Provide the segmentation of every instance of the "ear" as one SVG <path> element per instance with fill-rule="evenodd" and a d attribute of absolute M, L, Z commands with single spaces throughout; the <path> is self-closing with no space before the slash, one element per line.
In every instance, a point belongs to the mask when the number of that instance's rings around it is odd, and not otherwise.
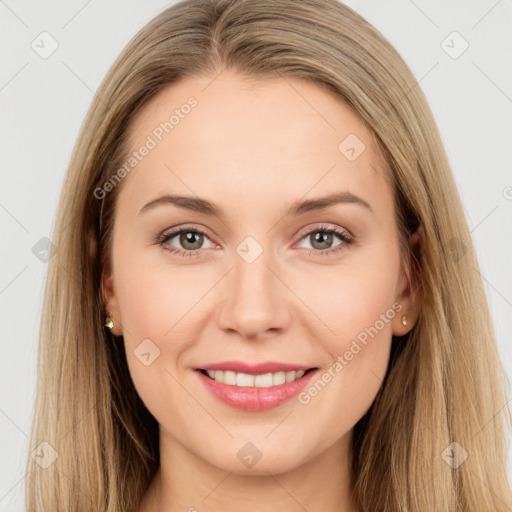
<path fill-rule="evenodd" d="M 410 238 L 409 243 L 411 251 L 411 257 L 405 263 L 398 282 L 397 287 L 396 301 L 402 304 L 402 310 L 393 318 L 393 334 L 396 336 L 402 336 L 408 333 L 416 323 L 419 315 L 423 298 L 421 283 L 420 269 L 417 262 L 421 261 L 421 250 L 424 237 L 421 225 Z M 402 320 L 403 316 L 406 316 L 407 325 L 403 325 Z"/>
<path fill-rule="evenodd" d="M 114 324 L 114 325 L 110 330 L 114 336 L 119 336 L 123 335 L 120 313 L 116 294 L 115 296 L 114 280 L 111 269 L 108 267 L 102 270 L 102 286 L 105 308 L 105 318 L 109 312 Z"/>
<path fill-rule="evenodd" d="M 101 281 L 100 286 L 105 319 L 109 312 L 114 323 L 111 331 L 114 336 L 120 336 L 123 334 L 121 324 L 120 314 L 116 295 L 114 289 L 114 281 L 112 271 L 108 263 L 106 267 L 102 269 Z M 96 236 L 92 228 L 89 233 L 90 252 L 91 258 L 96 258 L 97 254 L 97 243 Z"/>

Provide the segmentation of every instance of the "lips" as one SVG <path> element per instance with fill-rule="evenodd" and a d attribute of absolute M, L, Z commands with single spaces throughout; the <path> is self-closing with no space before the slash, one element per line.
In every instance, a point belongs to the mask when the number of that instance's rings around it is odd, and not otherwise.
<path fill-rule="evenodd" d="M 316 367 L 280 362 L 265 362 L 253 365 L 239 361 L 227 361 L 206 365 L 196 369 L 199 370 L 213 370 L 232 371 L 238 373 L 243 373 L 251 375 L 260 375 L 270 373 L 300 371 L 306 371 L 311 369 L 315 369 Z"/>
<path fill-rule="evenodd" d="M 319 368 L 287 363 L 270 362 L 251 365 L 241 362 L 231 361 L 207 365 L 202 368 L 197 368 L 195 373 L 199 376 L 199 380 L 212 395 L 226 404 L 234 408 L 253 412 L 262 411 L 274 408 L 288 401 L 299 393 L 308 384 Z M 220 383 L 217 379 L 217 373 L 221 374 Z M 215 374 L 215 380 L 208 374 Z M 268 379 L 272 373 L 273 381 Z M 283 381 L 285 373 L 287 378 Z M 235 382 L 232 381 L 235 376 Z"/>

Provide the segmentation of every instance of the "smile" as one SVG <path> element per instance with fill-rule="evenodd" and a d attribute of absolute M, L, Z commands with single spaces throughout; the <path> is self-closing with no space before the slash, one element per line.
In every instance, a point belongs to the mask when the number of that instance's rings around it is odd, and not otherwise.
<path fill-rule="evenodd" d="M 210 396 L 233 408 L 253 412 L 263 411 L 275 408 L 297 396 L 308 384 L 319 369 L 315 368 L 304 369 L 251 374 L 229 370 L 218 370 L 211 368 L 207 369 L 198 369 L 193 373 L 198 376 Z M 264 368 L 268 369 L 268 365 Z"/>
<path fill-rule="evenodd" d="M 213 370 L 200 370 L 211 379 L 217 382 L 232 386 L 245 387 L 268 388 L 274 386 L 292 382 L 302 377 L 307 372 L 303 370 L 297 371 L 269 373 L 253 375 L 231 371 Z"/>

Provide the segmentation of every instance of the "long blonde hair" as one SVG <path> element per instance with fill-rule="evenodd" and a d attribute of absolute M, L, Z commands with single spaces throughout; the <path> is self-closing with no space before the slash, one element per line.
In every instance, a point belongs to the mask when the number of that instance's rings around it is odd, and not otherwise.
<path fill-rule="evenodd" d="M 511 425 L 506 403 L 505 374 L 502 367 L 477 259 L 459 195 L 436 124 L 425 98 L 410 69 L 389 42 L 356 12 L 336 0 L 185 0 L 162 11 L 132 39 L 110 69 L 97 92 L 83 124 L 69 164 L 58 207 L 53 240 L 58 249 L 49 262 L 40 333 L 37 393 L 27 465 L 26 499 L 28 512 L 92 511 L 125 512 L 134 511 L 159 466 L 158 424 L 139 398 L 129 374 L 123 343 L 115 343 L 104 327 L 103 300 L 100 287 L 102 265 L 109 260 L 114 208 L 120 185 L 99 201 L 93 191 L 109 180 L 127 156 L 126 137 L 132 119 L 159 91 L 183 78 L 218 73 L 227 67 L 257 80 L 282 76 L 311 80 L 337 94 L 363 119 L 385 156 L 394 191 L 402 255 L 407 258 L 409 235 L 419 227 L 423 236 L 421 256 L 416 261 L 424 298 L 419 319 L 407 337 L 395 338 L 386 378 L 371 408 L 354 428 L 353 488 L 363 511 L 398 512 L 511 511 L 512 501 L 506 470 L 506 429 Z M 42 467 L 30 453 L 44 441 L 54 448 L 58 457 L 49 467 Z M 468 456 L 457 468 L 446 460 L 455 453 Z"/>

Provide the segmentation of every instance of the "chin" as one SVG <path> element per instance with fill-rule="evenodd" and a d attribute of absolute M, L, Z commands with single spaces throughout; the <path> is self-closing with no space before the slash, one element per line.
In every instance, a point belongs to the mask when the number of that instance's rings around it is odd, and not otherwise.
<path fill-rule="evenodd" d="M 241 475 L 263 475 L 284 473 L 292 470 L 298 467 L 304 463 L 304 448 L 295 446 L 290 442 L 283 450 L 283 446 L 277 446 L 264 440 L 254 442 L 248 441 L 235 441 L 235 446 L 231 447 L 219 448 L 219 451 L 214 453 L 210 450 L 209 457 L 205 460 L 210 464 L 226 471 Z M 233 454 L 227 457 L 227 453 Z"/>

